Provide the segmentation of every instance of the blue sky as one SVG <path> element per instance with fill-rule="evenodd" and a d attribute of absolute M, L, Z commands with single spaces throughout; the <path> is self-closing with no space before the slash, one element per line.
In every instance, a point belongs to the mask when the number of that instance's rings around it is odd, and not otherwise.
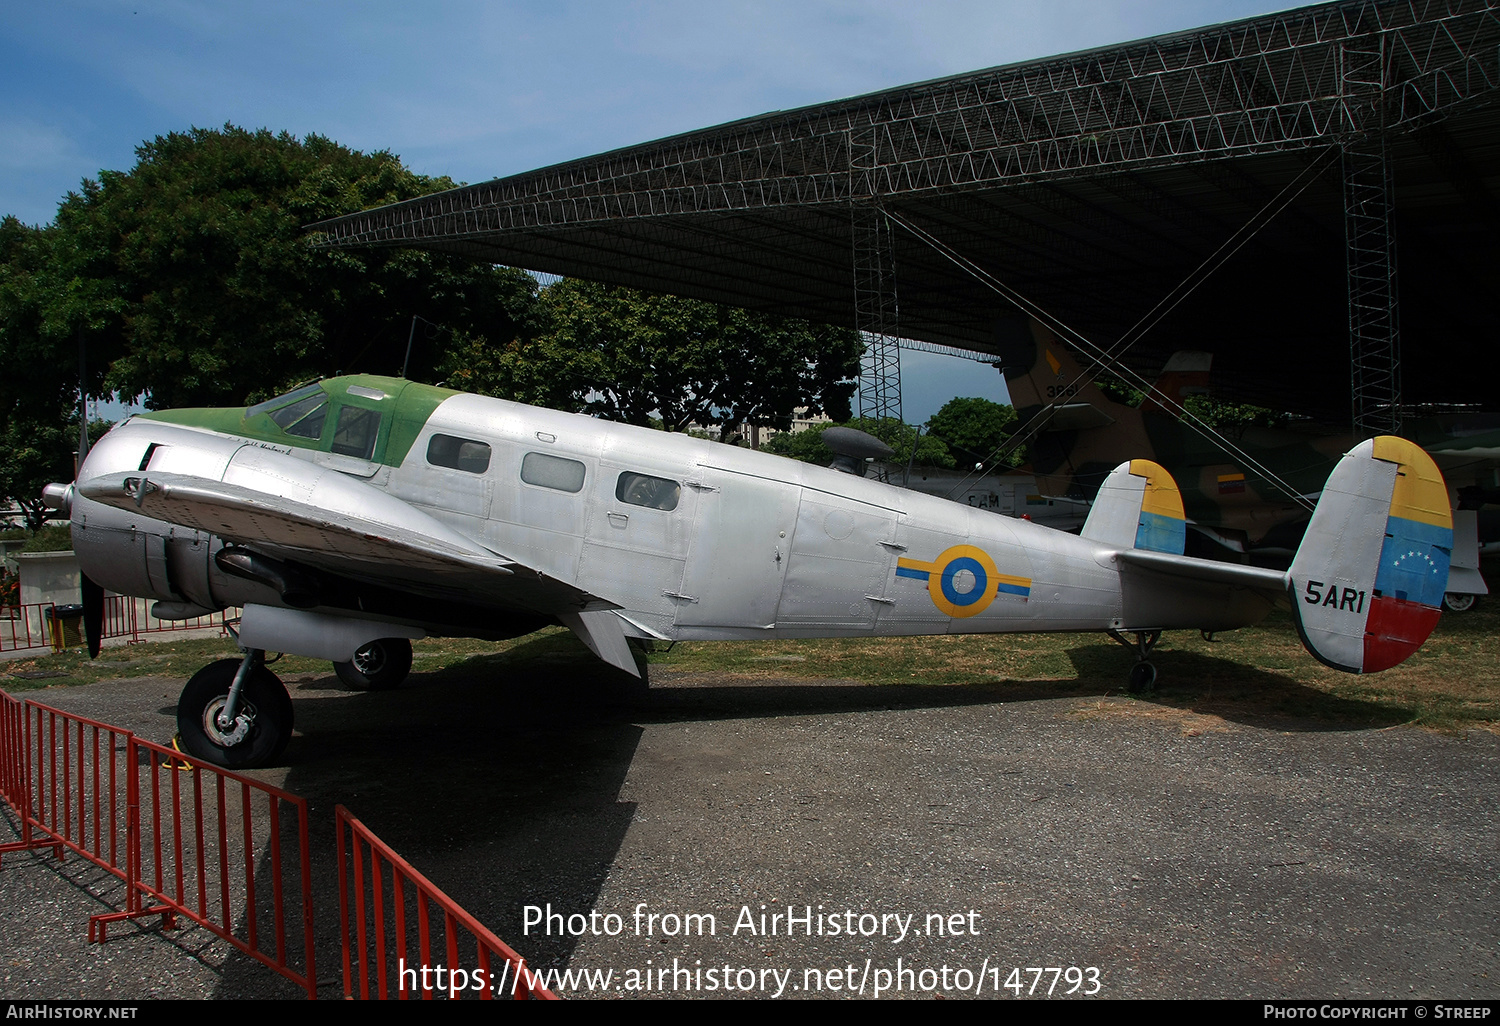
<path fill-rule="evenodd" d="M 922 2 L 643 0 L 635 2 L 483 2 L 479 0 L 191 3 L 181 0 L 15 2 L 0 20 L 0 211 L 34 224 L 50 221 L 62 196 L 102 169 L 129 169 L 140 142 L 167 132 L 226 124 L 324 135 L 359 150 L 392 150 L 414 171 L 472 183 L 776 109 L 786 109 L 937 77 L 1232 20 L 1290 6 L 1270 0 L 1133 0 L 1129 2 L 929 0 Z M 952 395 L 1005 396 L 998 374 L 980 364 L 923 354 L 902 354 L 906 419 L 920 423 Z"/>

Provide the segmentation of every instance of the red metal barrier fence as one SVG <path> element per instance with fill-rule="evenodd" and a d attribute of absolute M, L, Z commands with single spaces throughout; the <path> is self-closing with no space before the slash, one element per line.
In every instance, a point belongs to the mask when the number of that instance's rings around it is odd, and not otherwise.
<path fill-rule="evenodd" d="M 30 791 L 30 775 L 27 713 L 25 704 L 0 690 L 0 796 L 16 817 L 21 840 L 0 845 L 0 858 L 4 853 L 51 845 L 58 858 L 62 858 L 61 844 L 51 841 L 35 842 L 32 835 Z"/>
<path fill-rule="evenodd" d="M 305 799 L 239 774 L 189 760 L 174 750 L 143 740 L 124 729 L 0 693 L 0 798 L 17 816 L 22 841 L 0 846 L 0 852 L 51 846 L 60 860 L 66 848 L 124 883 L 125 910 L 90 916 L 89 941 L 105 942 L 107 924 L 159 914 L 169 928 L 181 914 L 317 997 L 308 808 Z M 369 998 L 373 964 L 378 998 L 388 998 L 393 974 L 400 999 L 418 991 L 424 996 L 557 999 L 519 956 L 340 806 L 335 809 L 345 996 L 354 995 L 354 970 L 358 968 L 360 997 Z M 300 968 L 287 940 L 299 908 L 302 937 Z M 270 863 L 256 865 L 263 847 Z M 346 864 L 346 853 L 352 857 L 352 882 Z M 355 937 L 350 936 L 351 895 Z"/>
<path fill-rule="evenodd" d="M 26 787 L 23 797 L 24 818 L 31 830 L 31 846 L 58 845 L 80 855 L 127 883 L 129 878 L 130 820 L 128 797 L 129 771 L 125 749 L 129 731 L 28 701 L 22 704 Z"/>
<path fill-rule="evenodd" d="M 79 637 L 59 636 L 57 624 L 79 622 L 70 619 L 58 620 L 55 603 L 41 602 L 0 607 L 0 652 L 47 648 L 60 648 L 82 643 L 81 628 Z M 105 597 L 101 639 L 127 638 L 134 643 L 146 636 L 207 628 L 222 627 L 223 619 L 237 616 L 237 609 L 184 620 L 161 621 L 142 615 L 141 600 L 125 596 L 111 595 Z"/>
<path fill-rule="evenodd" d="M 306 990 L 309 998 L 317 998 L 307 800 L 251 778 L 185 758 L 177 751 L 131 736 L 129 747 L 137 836 L 132 890 L 195 922 Z M 288 908 L 300 910 L 302 971 L 289 959 L 288 940 Z M 152 913 L 137 901 L 137 910 L 91 917 L 91 940 L 95 923 L 102 943 L 107 923 Z M 256 853 L 264 843 L 269 856 L 268 879 L 257 880 Z M 284 824 L 283 807 L 291 814 Z M 285 854 L 295 854 L 290 866 Z"/>
<path fill-rule="evenodd" d="M 524 959 L 459 906 L 339 805 L 335 810 L 339 866 L 340 922 L 346 999 L 353 999 L 356 968 L 360 999 L 370 999 L 372 962 L 377 999 L 390 998 L 392 974 L 396 977 L 396 996 L 405 1001 L 413 992 L 430 1001 L 434 996 L 557 1000 L 556 996 L 525 966 Z M 442 914 L 440 924 L 432 922 L 432 905 Z M 350 847 L 344 840 L 347 825 Z M 353 877 L 345 861 L 348 854 Z"/>
<path fill-rule="evenodd" d="M 53 602 L 44 602 L 0 607 L 0 651 L 12 651 L 47 647 L 52 644 Z"/>
<path fill-rule="evenodd" d="M 173 750 L 139 739 L 126 730 L 29 701 L 21 703 L 0 691 L 0 785 L 21 821 L 22 841 L 0 851 L 47 846 L 74 851 L 125 884 L 125 910 L 89 917 L 89 941 L 104 942 L 108 924 L 159 914 L 168 928 L 181 914 L 305 989 L 309 997 L 316 997 L 307 801 L 277 788 L 210 765 L 193 763 Z M 301 963 L 291 957 L 288 942 L 288 907 L 300 911 Z M 257 852 L 265 846 L 270 865 L 257 882 Z"/>

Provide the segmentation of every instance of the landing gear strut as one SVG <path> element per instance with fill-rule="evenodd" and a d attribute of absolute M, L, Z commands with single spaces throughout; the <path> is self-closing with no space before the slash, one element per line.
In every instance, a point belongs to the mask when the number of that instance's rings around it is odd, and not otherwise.
<path fill-rule="evenodd" d="M 224 659 L 207 665 L 190 679 L 179 698 L 177 713 L 179 743 L 186 754 L 232 770 L 269 765 L 282 754 L 293 730 L 294 714 L 289 694 L 279 678 L 265 667 L 263 650 L 247 650 L 242 659 Z"/>
<path fill-rule="evenodd" d="M 1134 634 L 1134 640 L 1128 639 L 1123 632 L 1110 628 L 1107 633 L 1119 643 L 1137 652 L 1138 661 L 1131 669 L 1128 676 L 1128 690 L 1132 693 L 1139 693 L 1153 688 L 1157 677 L 1157 671 L 1154 665 L 1147 660 L 1161 636 L 1161 630 L 1128 632 Z"/>

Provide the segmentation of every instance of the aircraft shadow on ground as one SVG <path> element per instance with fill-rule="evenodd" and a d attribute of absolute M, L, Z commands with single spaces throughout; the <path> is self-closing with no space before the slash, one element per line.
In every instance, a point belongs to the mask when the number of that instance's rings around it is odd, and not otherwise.
<path fill-rule="evenodd" d="M 889 685 L 789 680 L 647 688 L 556 636 L 545 636 L 436 672 L 415 674 L 395 691 L 318 698 L 318 693 L 343 689 L 332 676 L 294 683 L 299 731 L 283 758 L 291 769 L 283 786 L 312 804 L 312 851 L 318 927 L 317 955 L 324 998 L 341 992 L 333 809 L 339 803 L 537 967 L 563 967 L 575 948 L 571 937 L 520 936 L 523 905 L 547 905 L 571 912 L 592 909 L 634 816 L 634 804 L 617 800 L 647 722 L 969 706 L 1122 694 L 1131 657 L 1112 642 L 1069 649 L 1077 680 L 985 681 L 955 685 Z M 1272 672 L 1190 652 L 1158 651 L 1159 686 L 1136 700 L 1279 730 L 1366 730 L 1405 721 L 1402 711 L 1332 696 Z M 226 963 L 216 997 L 296 996 L 297 991 L 238 953 Z M 269 887 L 269 865 L 264 858 L 257 872 L 258 888 Z"/>
<path fill-rule="evenodd" d="M 1341 698 L 1269 670 L 1189 651 L 1158 651 L 1151 657 L 1159 672 L 1155 688 L 1135 697 L 1155 705 L 1218 717 L 1247 725 L 1286 731 L 1340 731 L 1383 728 L 1411 721 L 1414 711 L 1355 699 Z M 1120 646 L 1113 644 L 1074 647 L 1066 652 L 1079 675 L 1079 683 L 1089 694 L 1097 690 L 1093 682 L 1114 682 L 1107 690 L 1116 694 L 1125 693 L 1122 670 L 1130 667 L 1129 655 L 1122 665 Z"/>
<path fill-rule="evenodd" d="M 282 787 L 310 801 L 311 848 L 317 928 L 316 954 L 321 997 L 342 996 L 334 805 L 341 804 L 476 918 L 538 967 L 565 966 L 575 944 L 572 937 L 521 936 L 522 906 L 538 905 L 585 913 L 593 906 L 634 815 L 634 804 L 617 800 L 642 733 L 607 697 L 626 687 L 615 671 L 585 675 L 576 684 L 546 666 L 511 666 L 504 675 L 466 664 L 464 672 L 416 673 L 398 690 L 296 701 L 297 731 L 283 758 L 291 769 Z M 297 997 L 297 987 L 270 974 L 248 956 L 235 953 L 224 966 L 216 997 Z M 338 686 L 330 678 L 291 684 L 294 699 Z M 434 964 L 446 964 L 440 917 L 434 907 Z M 415 958 L 416 920 L 408 899 L 408 966 Z M 269 894 L 271 872 L 268 858 L 257 867 L 257 891 Z M 463 942 L 463 965 L 474 967 L 473 944 Z"/>

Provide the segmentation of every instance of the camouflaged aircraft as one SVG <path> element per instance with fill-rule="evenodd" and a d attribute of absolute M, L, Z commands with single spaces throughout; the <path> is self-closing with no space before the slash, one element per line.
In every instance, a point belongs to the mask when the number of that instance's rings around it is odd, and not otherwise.
<path fill-rule="evenodd" d="M 1310 516 L 1309 505 L 1300 503 L 1249 462 L 1237 458 L 1179 420 L 1162 399 L 1179 404 L 1187 395 L 1208 393 L 1211 353 L 1175 353 L 1154 384 L 1156 392 L 1135 408 L 1112 400 L 1084 373 L 1072 353 L 1045 325 L 1005 323 L 999 336 L 1003 373 L 1021 424 L 1041 415 L 1048 417 L 1028 448 L 1038 496 L 1060 501 L 1088 502 L 1119 460 L 1128 456 L 1152 458 L 1173 473 L 1181 489 L 1193 553 L 1218 558 L 1246 557 L 1283 567 L 1297 549 Z M 1479 513 L 1466 497 L 1496 483 L 1497 460 L 1484 458 L 1500 445 L 1500 431 L 1466 417 L 1463 423 L 1419 422 L 1413 439 L 1434 456 L 1449 485 L 1456 537 L 1444 607 L 1463 612 L 1489 591 L 1479 571 Z M 1315 499 L 1353 437 L 1313 427 L 1308 430 L 1250 428 L 1237 438 L 1239 448 L 1303 499 Z M 1477 426 L 1492 429 L 1479 435 L 1468 430 Z"/>
<path fill-rule="evenodd" d="M 1105 632 L 1137 652 L 1129 680 L 1140 688 L 1156 678 L 1148 657 L 1164 629 L 1224 630 L 1256 623 L 1277 603 L 1291 607 L 1306 647 L 1318 659 L 1349 672 L 1373 672 L 1402 662 L 1434 628 L 1447 575 L 1451 531 L 1442 477 L 1423 452 L 1398 438 L 1380 438 L 1353 448 L 1336 469 L 1289 572 L 1185 558 L 1183 501 L 1168 473 L 1146 460 L 1126 462 L 1110 472 L 1079 536 L 1004 517 L 849 474 L 713 442 L 381 377 L 329 379 L 246 408 L 167 411 L 136 415 L 115 428 L 89 452 L 73 485 L 48 486 L 48 504 L 69 516 L 85 587 L 85 619 L 91 651 L 97 652 L 104 590 L 155 599 L 153 615 L 170 619 L 241 606 L 237 635 L 244 656 L 206 665 L 184 687 L 177 712 L 181 743 L 190 755 L 233 767 L 263 765 L 279 757 L 293 729 L 293 704 L 263 658 L 268 650 L 331 660 L 344 680 L 373 688 L 399 684 L 411 666 L 411 640 L 439 634 L 504 639 L 561 623 L 607 664 L 639 675 L 630 642 L 1059 631 Z"/>

